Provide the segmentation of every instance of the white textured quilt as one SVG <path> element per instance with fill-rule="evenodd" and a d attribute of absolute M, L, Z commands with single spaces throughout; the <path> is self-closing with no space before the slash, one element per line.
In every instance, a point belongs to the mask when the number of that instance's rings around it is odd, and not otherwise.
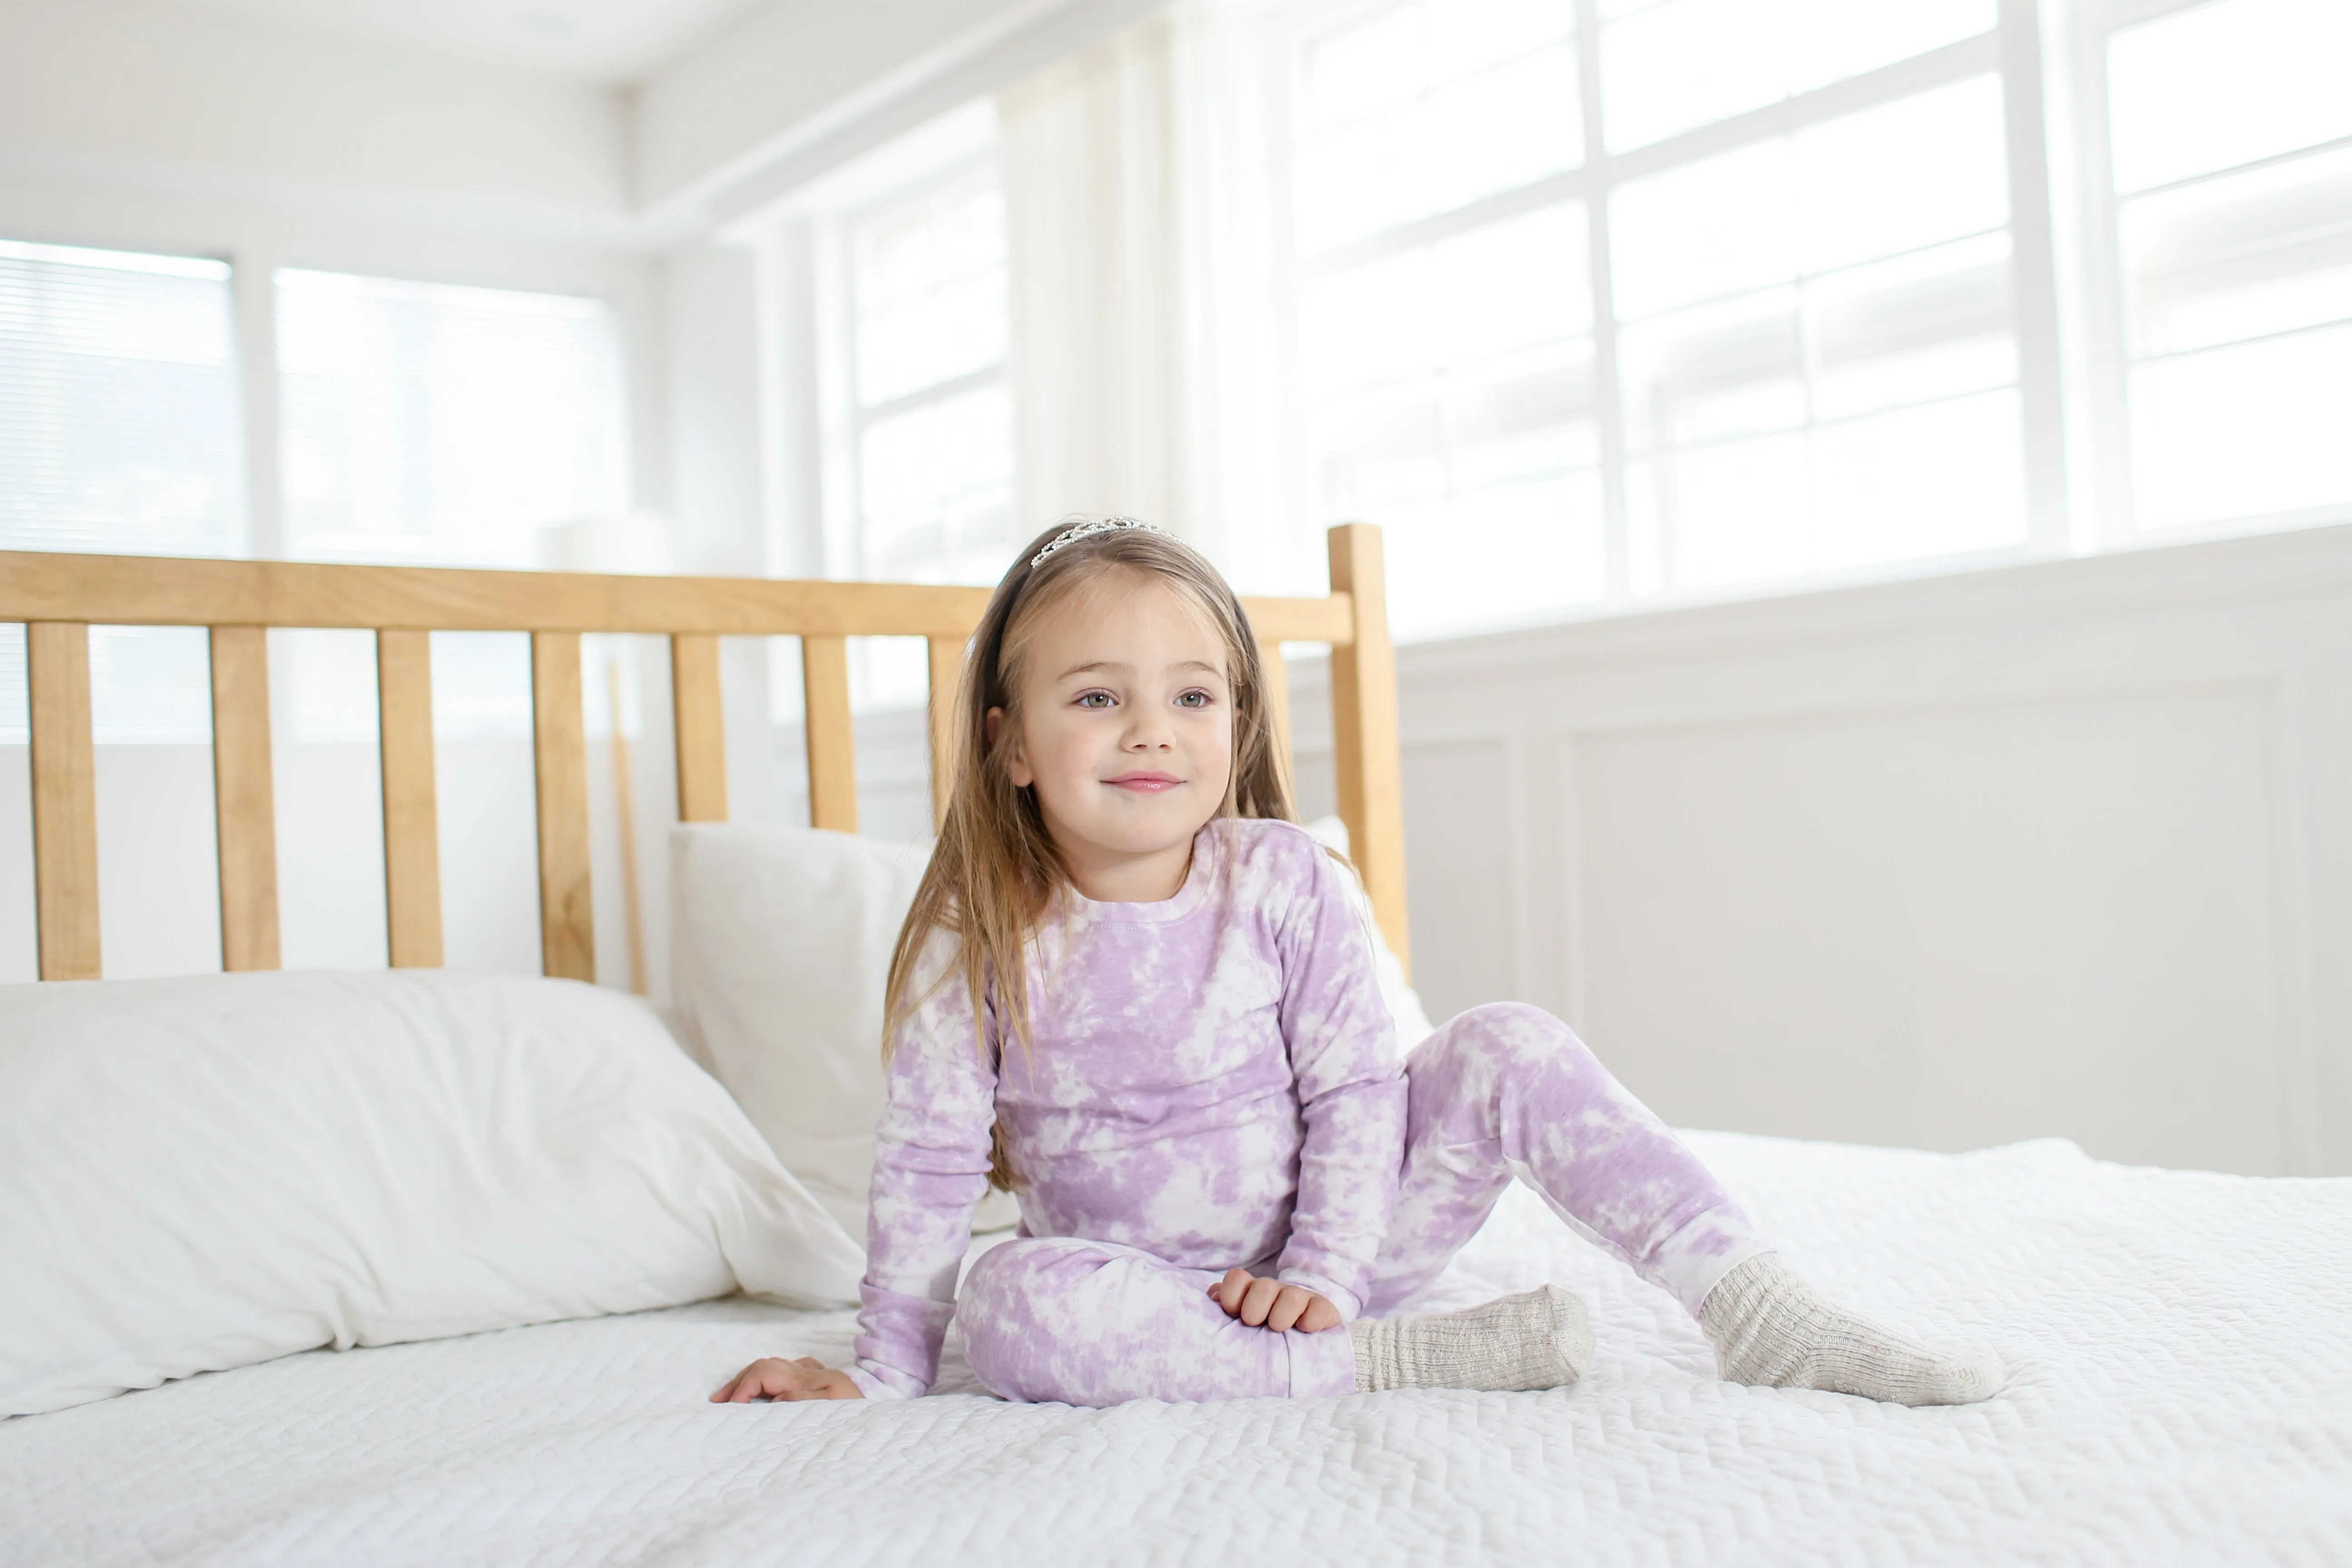
<path fill-rule="evenodd" d="M 1828 1394 L 1747 1389 L 1715 1382 L 1703 1340 L 1668 1299 L 1567 1235 L 1530 1194 L 1516 1191 L 1441 1287 L 1445 1305 L 1556 1279 L 1593 1305 L 1599 1363 L 1580 1386 L 1535 1395 L 1424 1393 L 1088 1411 L 949 1394 L 902 1405 L 707 1405 L 704 1394 L 757 1353 L 845 1355 L 851 1321 L 733 1301 L 383 1349 L 310 1353 L 0 1426 L 0 1563 L 1217 1563 L 1246 1550 L 1268 1563 L 2352 1563 L 2352 1181 L 2266 1181 L 2103 1165 L 2054 1141 L 1955 1157 L 1703 1134 L 1693 1140 L 1805 1272 L 1855 1305 L 1934 1335 L 1989 1342 L 2014 1369 L 2010 1390 L 1979 1407 L 1913 1411 Z"/>

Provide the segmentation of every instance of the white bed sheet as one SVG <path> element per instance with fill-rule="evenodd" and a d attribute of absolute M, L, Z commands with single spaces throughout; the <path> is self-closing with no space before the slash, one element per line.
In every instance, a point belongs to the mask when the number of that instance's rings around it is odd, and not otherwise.
<path fill-rule="evenodd" d="M 1444 1305 L 1556 1279 L 1595 1307 L 1598 1364 L 1577 1387 L 1532 1395 L 1416 1392 L 1339 1399 L 1070 1410 L 953 1394 L 910 1403 L 709 1406 L 703 1394 L 757 1353 L 845 1354 L 850 1316 L 793 1312 L 739 1300 L 419 1344 L 303 1355 L 0 1426 L 0 1564 L 68 1563 L 1204 1563 L 1244 1550 L 1280 1563 L 2352 1563 L 2352 1181 L 2266 1181 L 2103 1165 L 2053 1140 L 1956 1157 L 1699 1133 L 1693 1140 L 1811 1276 L 1843 1299 L 1936 1336 L 1982 1339 L 2013 1367 L 2010 1390 L 1979 1407 L 1913 1411 L 1827 1394 L 1748 1389 L 1716 1382 L 1703 1341 L 1669 1300 L 1564 1232 L 1531 1195 L 1517 1190 L 1438 1289 Z"/>

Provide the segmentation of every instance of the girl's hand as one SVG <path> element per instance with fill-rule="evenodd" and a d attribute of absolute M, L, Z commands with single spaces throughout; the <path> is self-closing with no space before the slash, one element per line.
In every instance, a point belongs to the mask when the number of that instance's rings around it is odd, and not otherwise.
<path fill-rule="evenodd" d="M 862 1391 L 845 1373 L 829 1369 L 811 1356 L 795 1359 L 765 1358 L 756 1361 L 710 1397 L 711 1402 L 745 1403 L 762 1398 L 782 1401 L 863 1398 Z"/>
<path fill-rule="evenodd" d="M 1243 1268 L 1234 1268 L 1208 1291 L 1227 1314 L 1251 1326 L 1263 1326 L 1280 1331 L 1295 1328 L 1303 1332 L 1318 1332 L 1340 1325 L 1339 1310 L 1325 1297 L 1297 1285 L 1284 1283 L 1271 1277 L 1254 1277 Z"/>

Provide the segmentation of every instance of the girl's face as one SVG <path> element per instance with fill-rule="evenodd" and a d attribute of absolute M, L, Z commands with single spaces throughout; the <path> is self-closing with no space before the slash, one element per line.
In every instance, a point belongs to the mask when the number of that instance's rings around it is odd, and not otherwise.
<path fill-rule="evenodd" d="M 1020 684 L 1021 720 L 1006 755 L 1013 783 L 1034 789 L 1046 826 L 1080 894 L 1102 901 L 1152 901 L 1174 896 L 1187 871 L 1192 837 L 1224 805 L 1233 767 L 1234 721 L 1227 650 L 1212 620 L 1185 594 L 1156 578 L 1121 568 L 1077 590 L 1042 617 L 1030 637 Z M 1003 709 L 988 716 L 992 738 L 1004 720 Z"/>

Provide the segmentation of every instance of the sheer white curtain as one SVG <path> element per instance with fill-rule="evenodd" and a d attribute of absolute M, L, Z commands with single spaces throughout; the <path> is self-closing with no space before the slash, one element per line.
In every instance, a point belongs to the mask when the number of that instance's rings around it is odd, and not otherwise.
<path fill-rule="evenodd" d="M 1015 347 L 1013 354 L 1022 519 L 1033 528 L 1071 510 L 1127 512 L 1181 527 L 1191 521 L 1185 468 L 1183 272 L 1172 133 L 1170 27 L 1157 18 L 1047 68 L 999 98 L 999 113 Z"/>
<path fill-rule="evenodd" d="M 1209 550 L 1236 584 L 1253 592 L 1319 588 L 1318 541 L 1302 538 L 1284 452 L 1292 414 L 1285 393 L 1287 318 L 1279 296 L 1280 248 L 1288 243 L 1271 195 L 1264 50 L 1233 4 L 1181 5 L 1033 76 L 997 99 L 1012 280 L 1013 367 L 1023 524 L 1038 529 L 1066 511 L 1124 512 L 1166 524 Z"/>

